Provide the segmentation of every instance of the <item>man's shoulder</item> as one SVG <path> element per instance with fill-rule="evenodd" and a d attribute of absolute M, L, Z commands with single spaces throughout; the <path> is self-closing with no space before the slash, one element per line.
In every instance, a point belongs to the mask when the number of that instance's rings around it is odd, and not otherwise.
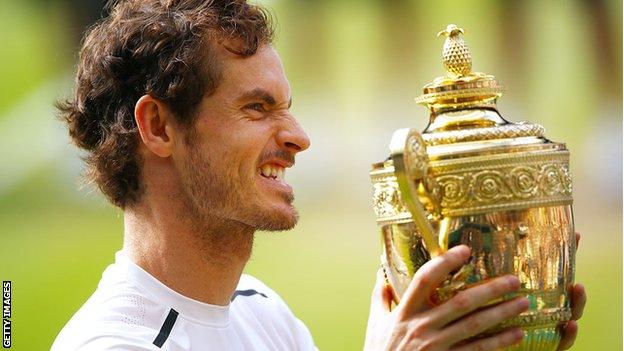
<path fill-rule="evenodd" d="M 148 295 L 131 286 L 118 285 L 115 289 L 98 289 L 72 317 L 58 335 L 52 347 L 52 351 L 61 350 L 147 350 L 158 349 L 150 347 L 151 341 L 158 332 L 163 316 L 168 310 Z"/>
<path fill-rule="evenodd" d="M 183 317 L 176 325 L 175 335 L 169 336 L 169 348 L 175 342 L 190 337 L 185 328 L 190 324 L 194 325 L 190 330 L 202 329 L 202 333 L 193 335 L 193 342 L 197 342 L 216 334 L 221 338 L 231 334 L 222 326 L 232 330 L 247 331 L 249 338 L 254 338 L 249 328 L 273 332 L 270 343 L 280 340 L 286 345 L 285 349 L 292 349 L 299 345 L 313 345 L 309 331 L 294 315 L 278 294 L 261 281 L 250 275 L 242 275 L 231 299 L 228 316 L 231 321 L 217 327 L 207 322 L 196 316 L 200 315 L 210 319 L 222 316 L 223 307 L 195 304 L 188 305 L 189 300 L 180 298 L 180 305 L 164 303 L 158 296 L 162 296 L 142 286 L 134 284 L 132 280 L 114 279 L 104 278 L 98 288 L 88 300 L 74 315 L 61 331 L 54 343 L 51 351 L 70 350 L 160 350 L 154 344 L 170 317 L 171 311 L 178 312 Z M 209 306 L 210 314 L 195 313 Z M 256 333 L 259 339 L 267 336 Z"/>
<path fill-rule="evenodd" d="M 85 324 L 85 328 L 78 330 L 71 330 L 66 333 L 64 329 L 57 337 L 52 346 L 51 351 L 79 350 L 84 351 L 119 351 L 123 350 L 142 351 L 147 351 L 160 350 L 157 347 L 149 342 L 149 338 L 153 338 L 154 331 L 150 329 L 144 328 L 137 326 L 127 326 L 120 323 L 94 323 L 92 324 Z"/>
<path fill-rule="evenodd" d="M 299 332 L 304 331 L 308 333 L 307 329 L 303 323 L 296 317 L 282 297 L 272 289 L 258 279 L 250 275 L 243 274 L 232 298 L 232 308 L 235 314 L 254 314 L 258 320 L 267 325 L 271 324 L 282 330 L 289 330 Z"/>

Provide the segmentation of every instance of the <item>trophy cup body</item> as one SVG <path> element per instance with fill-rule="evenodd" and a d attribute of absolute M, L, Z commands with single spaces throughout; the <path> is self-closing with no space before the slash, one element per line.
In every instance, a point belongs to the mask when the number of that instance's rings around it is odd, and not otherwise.
<path fill-rule="evenodd" d="M 493 76 L 470 72 L 470 53 L 460 37 L 461 29 L 451 25 L 443 33 L 448 37 L 444 49 L 444 64 L 449 74 L 424 87 L 424 93 L 416 101 L 428 106 L 431 113 L 430 123 L 422 133 L 409 128 L 395 131 L 390 144 L 390 158 L 374 165 L 370 174 L 373 187 L 373 204 L 383 244 L 382 265 L 398 303 L 416 271 L 431 258 L 456 245 L 465 244 L 471 248 L 470 262 L 439 288 L 433 302 L 442 302 L 461 290 L 490 278 L 511 273 L 519 277 L 521 284 L 518 294 L 527 296 L 530 302 L 529 310 L 489 331 L 493 333 L 501 329 L 518 326 L 525 330 L 525 337 L 519 345 L 507 350 L 556 350 L 560 339 L 559 326 L 570 318 L 568 287 L 573 283 L 576 246 L 572 210 L 572 184 L 569 169 L 569 153 L 564 144 L 550 141 L 544 137 L 544 129 L 535 123 L 506 121 L 496 110 L 496 100 L 503 91 Z"/>

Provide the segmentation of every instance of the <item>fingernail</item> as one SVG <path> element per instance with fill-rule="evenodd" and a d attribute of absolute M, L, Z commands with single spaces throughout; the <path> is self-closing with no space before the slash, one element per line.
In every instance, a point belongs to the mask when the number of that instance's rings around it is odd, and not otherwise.
<path fill-rule="evenodd" d="M 518 277 L 516 276 L 511 275 L 506 277 L 508 284 L 509 282 L 510 287 L 514 289 L 518 289 L 520 286 L 520 281 Z"/>
<path fill-rule="evenodd" d="M 519 340 L 520 340 L 525 337 L 524 336 L 525 334 L 523 330 L 519 328 L 515 328 L 513 331 L 513 335 L 514 339 Z"/>
<path fill-rule="evenodd" d="M 530 304 L 528 299 L 525 297 L 520 297 L 522 298 L 518 298 L 517 306 L 523 311 L 527 310 L 528 309 Z"/>
<path fill-rule="evenodd" d="M 464 245 L 459 245 L 452 248 L 454 249 L 454 250 L 461 254 L 468 256 L 470 253 L 470 249 L 468 246 Z"/>

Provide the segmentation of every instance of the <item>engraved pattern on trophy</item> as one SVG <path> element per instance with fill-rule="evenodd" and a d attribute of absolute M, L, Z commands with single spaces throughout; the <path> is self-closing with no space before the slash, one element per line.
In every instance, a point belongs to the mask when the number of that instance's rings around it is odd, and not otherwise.
<path fill-rule="evenodd" d="M 423 138 L 428 146 L 448 144 L 471 141 L 510 138 L 528 137 L 532 136 L 541 138 L 544 134 L 544 128 L 537 124 L 533 124 L 520 122 L 515 124 L 511 124 L 499 127 L 494 127 L 474 129 L 469 131 L 455 131 L 441 132 L 433 134 L 422 134 Z"/>
<path fill-rule="evenodd" d="M 398 222 L 407 221 L 411 221 L 411 216 L 400 199 L 399 190 L 395 175 L 385 175 L 374 179 L 373 186 L 373 207 L 379 222 L 388 221 L 388 220 Z"/>
<path fill-rule="evenodd" d="M 448 162 L 431 162 L 430 169 L 435 176 L 436 182 L 440 188 L 442 214 L 448 216 L 472 214 L 503 209 L 520 209 L 530 206 L 567 204 L 572 202 L 572 183 L 568 164 L 568 154 L 560 152 L 539 154 L 531 153 L 510 155 L 482 157 L 464 160 L 452 160 Z"/>
<path fill-rule="evenodd" d="M 487 205 L 505 201 L 505 207 L 520 206 L 526 205 L 522 200 L 529 199 L 539 199 L 540 194 L 544 200 L 548 201 L 550 196 L 567 195 L 571 194 L 569 182 L 565 175 L 570 173 L 564 165 L 556 164 L 547 164 L 540 167 L 521 166 L 499 170 L 486 170 L 478 172 L 466 172 L 459 175 L 445 175 L 436 178 L 436 182 L 442 187 L 442 206 L 446 208 L 460 208 L 464 205 L 467 210 L 475 207 L 483 211 Z M 513 204 L 508 201 L 518 201 Z"/>
<path fill-rule="evenodd" d="M 423 179 L 427 177 L 428 163 L 428 159 L 426 149 L 426 145 L 420 134 L 410 133 L 406 142 L 405 159 L 407 173 L 414 179 Z"/>

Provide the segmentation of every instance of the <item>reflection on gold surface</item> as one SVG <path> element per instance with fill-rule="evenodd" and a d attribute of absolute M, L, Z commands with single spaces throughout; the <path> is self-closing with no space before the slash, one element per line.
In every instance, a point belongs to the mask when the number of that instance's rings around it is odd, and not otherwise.
<path fill-rule="evenodd" d="M 454 217 L 449 220 L 449 233 L 448 242 L 449 248 L 461 244 L 468 245 L 472 251 L 470 262 L 475 268 L 466 280 L 468 284 L 474 284 L 486 279 L 507 274 L 517 275 L 521 281 L 520 294 L 528 297 L 530 302 L 530 310 L 495 329 L 519 326 L 529 331 L 523 347 L 517 350 L 555 350 L 559 340 L 555 327 L 570 318 L 569 300 L 567 296 L 567 288 L 574 282 L 574 266 L 575 236 L 572 224 L 572 214 L 571 205 L 561 206 L 531 208 L 523 210 L 497 212 L 475 216 Z M 384 244 L 384 267 L 389 281 L 400 299 L 414 274 L 430 257 L 419 233 L 412 222 L 381 225 L 381 233 Z M 528 345 L 536 342 L 530 336 L 548 339 L 549 348 L 535 348 Z"/>

